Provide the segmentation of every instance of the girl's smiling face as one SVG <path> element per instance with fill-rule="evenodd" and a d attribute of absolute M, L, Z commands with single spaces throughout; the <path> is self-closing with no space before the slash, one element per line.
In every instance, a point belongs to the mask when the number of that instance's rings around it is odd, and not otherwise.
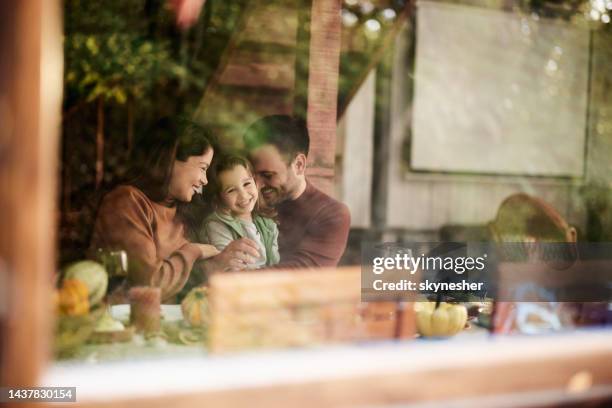
<path fill-rule="evenodd" d="M 220 199 L 225 210 L 235 217 L 251 220 L 251 214 L 257 201 L 258 195 L 257 187 L 252 176 L 244 166 L 237 165 L 232 168 L 218 173 L 218 182 L 221 187 L 220 192 Z"/>

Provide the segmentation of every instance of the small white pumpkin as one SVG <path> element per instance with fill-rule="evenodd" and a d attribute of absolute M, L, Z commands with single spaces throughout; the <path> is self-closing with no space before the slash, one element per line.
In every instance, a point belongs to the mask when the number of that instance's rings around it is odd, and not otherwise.
<path fill-rule="evenodd" d="M 101 264 L 97 262 L 89 260 L 82 260 L 74 263 L 68 266 L 65 271 L 65 279 L 76 279 L 82 281 L 87 287 L 89 295 L 89 302 L 91 306 L 97 305 L 104 297 L 106 293 L 108 285 L 108 276 L 105 267 Z"/>

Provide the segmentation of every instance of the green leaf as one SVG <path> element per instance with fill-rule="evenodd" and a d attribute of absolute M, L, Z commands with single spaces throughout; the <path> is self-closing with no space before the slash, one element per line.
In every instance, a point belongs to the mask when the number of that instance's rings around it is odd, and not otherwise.
<path fill-rule="evenodd" d="M 100 80 L 100 77 L 98 73 L 94 72 L 88 72 L 85 76 L 81 82 L 81 85 L 86 85 L 97 82 Z"/>
<path fill-rule="evenodd" d="M 127 100 L 127 96 L 124 90 L 120 88 L 115 88 L 113 93 L 114 97 L 118 103 L 124 105 Z"/>
<path fill-rule="evenodd" d="M 142 44 L 139 50 L 142 53 L 147 53 L 152 51 L 153 47 L 151 43 L 149 42 L 144 42 L 146 43 Z"/>
<path fill-rule="evenodd" d="M 86 101 L 90 102 L 94 101 L 98 96 L 106 94 L 106 89 L 103 85 L 99 84 L 95 86 L 95 87 L 89 94 Z"/>
<path fill-rule="evenodd" d="M 96 41 L 95 37 L 91 36 L 86 40 L 86 47 L 88 48 L 92 55 L 97 55 L 99 52 L 99 48 Z"/>

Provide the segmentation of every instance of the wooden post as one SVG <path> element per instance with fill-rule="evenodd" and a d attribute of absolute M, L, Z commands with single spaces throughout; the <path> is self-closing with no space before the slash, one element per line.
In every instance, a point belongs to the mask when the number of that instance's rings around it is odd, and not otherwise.
<path fill-rule="evenodd" d="M 0 2 L 0 108 L 0 256 L 3 265 L 7 296 L 1 299 L 2 340 L 0 382 L 4 386 L 34 386 L 49 355 L 49 342 L 51 338 L 52 310 L 50 299 L 52 280 L 55 267 L 55 216 L 58 163 L 58 142 L 61 108 L 63 63 L 60 2 L 51 0 L 25 0 L 17 2 Z"/>
<path fill-rule="evenodd" d="M 336 138 L 337 106 L 341 28 L 340 12 L 341 2 L 337 0 L 312 0 L 310 45 L 307 121 L 311 139 L 308 169 L 308 176 L 312 183 L 322 190 L 329 194 L 333 194 Z"/>

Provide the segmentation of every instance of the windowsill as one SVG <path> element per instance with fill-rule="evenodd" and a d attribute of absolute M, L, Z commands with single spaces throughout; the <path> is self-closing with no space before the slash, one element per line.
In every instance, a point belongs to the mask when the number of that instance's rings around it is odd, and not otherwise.
<path fill-rule="evenodd" d="M 523 391 L 521 381 L 527 386 L 563 390 L 569 380 L 552 366 L 550 378 L 539 378 L 536 383 L 527 375 L 519 382 L 516 377 L 506 383 L 504 375 L 512 375 L 512 369 L 536 363 L 561 365 L 574 373 L 579 369 L 593 372 L 593 386 L 602 383 L 596 372 L 608 369 L 607 363 L 612 355 L 612 330 L 589 330 L 561 334 L 534 336 L 459 338 L 451 340 L 416 341 L 396 343 L 388 342 L 357 345 L 328 346 L 319 348 L 261 352 L 199 358 L 115 362 L 91 365 L 83 364 L 56 363 L 49 368 L 41 382 L 44 386 L 76 386 L 78 403 L 100 403 L 128 399 L 164 397 L 283 386 L 292 386 L 317 382 L 349 381 L 394 376 L 411 378 L 413 383 L 394 391 L 400 394 L 410 387 L 433 387 L 426 380 L 420 385 L 413 382 L 424 375 L 478 370 L 484 381 L 493 372 L 496 381 L 506 387 L 505 392 Z M 467 386 L 472 395 L 479 395 L 482 385 L 468 382 Z M 440 398 L 449 396 L 436 386 L 437 392 L 430 395 Z M 354 392 L 363 392 L 361 388 L 355 386 Z M 488 394 L 499 390 L 486 388 Z M 378 381 L 370 381 L 375 389 Z"/>

